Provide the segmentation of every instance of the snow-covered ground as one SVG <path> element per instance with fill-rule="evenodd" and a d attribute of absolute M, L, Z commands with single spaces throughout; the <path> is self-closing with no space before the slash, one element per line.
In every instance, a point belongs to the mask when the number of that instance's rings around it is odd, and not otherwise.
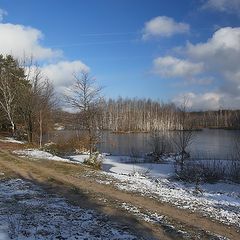
<path fill-rule="evenodd" d="M 58 123 L 55 123 L 54 126 L 54 130 L 59 131 L 63 130 L 66 128 L 64 126 Z"/>
<path fill-rule="evenodd" d="M 16 150 L 12 152 L 18 155 L 35 159 L 45 159 L 50 160 L 57 161 L 72 162 L 68 159 L 67 159 L 52 155 L 52 154 L 41 150 L 35 149 L 26 149 L 22 150 Z"/>
<path fill-rule="evenodd" d="M 132 192 L 137 192 L 158 199 L 158 200 L 170 203 L 182 209 L 188 209 L 192 211 L 198 211 L 205 215 L 218 220 L 227 224 L 232 224 L 240 228 L 240 185 L 238 184 L 221 182 L 214 184 L 203 184 L 200 186 L 202 193 L 196 193 L 195 185 L 172 180 L 171 178 L 174 174 L 174 166 L 172 161 L 163 164 L 137 163 L 124 163 L 130 160 L 128 157 L 120 156 L 105 156 L 103 166 L 104 173 L 107 177 L 111 177 L 106 181 L 102 182 L 106 184 L 115 184 L 119 189 Z M 81 155 L 76 156 L 72 156 L 71 159 L 81 162 L 85 156 Z M 119 181 L 111 181 L 111 178 L 117 179 Z"/>
<path fill-rule="evenodd" d="M 0 139 L 1 142 L 14 143 L 20 144 L 24 144 L 25 142 L 17 140 L 11 137 L 5 137 L 4 139 Z"/>
<path fill-rule="evenodd" d="M 80 207 L 69 205 L 64 199 L 54 195 L 50 195 L 45 192 L 39 187 L 29 182 L 18 179 L 14 179 L 12 180 L 0 181 L 0 240 L 19 239 L 23 240 L 26 239 L 75 239 L 89 239 L 93 240 L 108 239 L 126 239 L 128 240 L 139 239 L 128 231 L 126 226 L 121 226 L 109 220 L 107 216 L 99 214 L 92 210 L 81 209 Z"/>
<path fill-rule="evenodd" d="M 119 156 L 110 156 L 104 155 L 103 168 L 102 174 L 106 177 L 106 181 L 101 181 L 102 184 L 115 184 L 115 186 L 124 191 L 135 192 L 151 197 L 164 202 L 170 203 L 180 208 L 200 212 L 204 215 L 220 221 L 226 224 L 233 225 L 240 227 L 240 184 L 221 182 L 214 184 L 202 184 L 200 187 L 202 191 L 198 193 L 196 193 L 194 184 L 188 184 L 174 180 L 170 177 L 174 175 L 174 166 L 172 161 L 165 163 L 159 164 L 135 163 L 125 163 L 130 160 L 129 157 Z M 67 159 L 59 158 L 48 153 L 36 150 L 26 150 L 22 151 L 14 151 L 16 153 L 29 156 L 33 158 L 45 158 L 51 160 L 64 161 L 78 163 L 82 163 L 87 156 L 88 155 L 78 155 L 72 156 Z"/>
<path fill-rule="evenodd" d="M 108 156 L 107 154 L 103 154 L 103 162 L 102 169 L 104 172 L 113 173 L 120 175 L 134 175 L 132 174 L 147 176 L 153 178 L 166 178 L 171 177 L 174 171 L 174 166 L 171 161 L 169 164 L 144 163 L 133 163 L 132 164 L 132 160 L 130 157 L 126 156 Z M 70 156 L 70 159 L 75 162 L 82 163 L 87 156 L 88 155 L 72 155 L 74 156 Z M 140 161 L 141 162 L 141 158 Z"/>

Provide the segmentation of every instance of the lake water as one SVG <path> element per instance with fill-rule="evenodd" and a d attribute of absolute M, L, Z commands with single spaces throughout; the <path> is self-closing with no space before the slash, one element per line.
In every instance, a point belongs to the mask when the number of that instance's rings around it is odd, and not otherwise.
<path fill-rule="evenodd" d="M 240 135 L 240 131 L 238 130 L 207 129 L 203 129 L 202 131 L 198 131 L 194 132 L 194 136 L 193 141 L 189 149 L 192 156 L 203 158 L 212 158 L 225 159 L 230 158 L 233 153 L 234 139 L 236 139 L 236 136 Z M 141 133 L 119 134 L 114 134 L 108 131 L 103 131 L 102 136 L 101 142 L 98 147 L 101 152 L 105 152 L 110 153 L 113 155 L 129 155 L 133 153 L 137 153 L 139 155 L 143 155 L 148 152 L 152 151 L 150 143 L 151 141 L 151 135 L 148 133 Z M 72 136 L 76 132 L 67 130 L 60 131 L 55 131 L 49 134 L 48 140 L 54 141 L 60 137 L 67 139 Z M 169 132 L 167 137 L 174 137 L 175 132 Z"/>

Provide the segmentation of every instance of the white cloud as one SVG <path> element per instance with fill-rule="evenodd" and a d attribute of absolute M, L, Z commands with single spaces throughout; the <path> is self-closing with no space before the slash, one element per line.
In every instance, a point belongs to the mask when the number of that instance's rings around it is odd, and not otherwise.
<path fill-rule="evenodd" d="M 191 110 L 197 110 L 195 111 L 202 110 L 216 110 L 220 108 L 221 107 L 221 103 L 222 95 L 218 93 L 214 92 L 208 92 L 200 94 L 196 94 L 192 92 L 190 92 L 188 93 L 182 94 L 173 99 L 173 100 L 176 104 L 180 106 L 183 102 L 183 99 L 187 99 L 187 107 Z"/>
<path fill-rule="evenodd" d="M 40 40 L 43 39 L 43 34 L 37 29 L 20 25 L 16 25 L 8 23 L 0 23 L 0 52 L 3 54 L 11 54 L 16 57 L 19 58 L 23 57 L 23 55 L 28 56 L 33 56 L 36 60 L 40 60 L 53 58 L 61 56 L 62 52 L 59 50 L 54 50 L 50 48 L 45 47 L 41 45 Z"/>
<path fill-rule="evenodd" d="M 225 27 L 218 30 L 213 34 L 212 38 L 211 38 L 205 43 L 201 43 L 194 45 L 189 43 L 187 47 L 187 53 L 192 57 L 194 57 L 200 59 L 215 58 L 214 60 L 217 60 L 217 57 L 221 57 L 220 60 L 223 60 L 226 65 L 226 57 L 231 59 L 236 57 L 240 58 L 240 28 Z M 224 59 L 221 58 L 224 57 Z"/>
<path fill-rule="evenodd" d="M 204 71 L 201 75 L 206 75 L 215 79 L 216 86 L 214 91 L 210 90 L 207 90 L 201 94 L 189 93 L 191 107 L 195 109 L 210 109 L 229 108 L 235 109 L 240 107 L 240 72 L 239 68 L 240 56 L 240 28 L 236 28 L 226 27 L 227 28 L 222 28 L 215 32 L 212 37 L 205 42 L 194 44 L 189 43 L 186 47 L 182 49 L 188 62 L 204 62 Z"/>
<path fill-rule="evenodd" d="M 161 76 L 166 77 L 191 77 L 198 74 L 202 72 L 203 68 L 203 64 L 201 63 L 195 63 L 170 56 L 166 56 L 164 57 L 160 57 L 156 58 L 153 62 L 153 71 Z"/>
<path fill-rule="evenodd" d="M 185 80 L 184 83 L 186 85 L 191 85 L 189 84 L 196 85 L 208 85 L 212 83 L 213 83 L 214 79 L 214 78 L 207 76 L 209 77 L 193 77 Z"/>
<path fill-rule="evenodd" d="M 8 14 L 6 10 L 0 8 L 0 22 L 3 21 L 4 16 L 6 16 Z"/>
<path fill-rule="evenodd" d="M 173 84 L 173 86 L 178 86 L 182 85 L 186 86 L 193 85 L 208 85 L 212 83 L 214 79 L 213 78 L 208 76 L 203 76 L 205 77 L 200 76 L 204 71 L 204 64 L 201 62 L 194 62 L 187 60 L 178 58 L 171 56 L 167 56 L 163 57 L 159 57 L 155 59 L 154 58 L 152 72 L 162 77 L 169 78 L 177 78 L 181 81 Z"/>
<path fill-rule="evenodd" d="M 78 74 L 84 71 L 90 71 L 89 67 L 82 62 L 80 61 L 60 61 L 59 63 L 46 65 L 43 67 L 41 69 L 44 75 L 48 77 L 49 79 L 54 85 L 58 93 L 62 93 L 69 87 L 73 84 L 75 80 L 74 81 L 73 72 L 74 74 Z"/>
<path fill-rule="evenodd" d="M 18 25 L 7 23 L 0 23 L 0 54 L 10 54 L 17 58 L 21 59 L 23 57 L 33 57 L 33 61 L 37 61 L 41 60 L 44 65 L 41 68 L 43 76 L 47 77 L 53 84 L 57 93 L 61 93 L 65 91 L 65 89 L 72 85 L 74 81 L 73 72 L 77 74 L 83 71 L 90 71 L 89 67 L 79 60 L 73 61 L 65 61 L 61 60 L 63 55 L 61 50 L 53 50 L 52 48 L 44 47 L 41 43 L 42 38 L 43 40 L 43 35 L 41 31 L 35 28 Z M 54 64 L 49 64 L 49 62 L 54 62 Z"/>
<path fill-rule="evenodd" d="M 154 37 L 169 37 L 175 34 L 185 33 L 189 32 L 190 27 L 188 24 L 180 22 L 179 23 L 174 21 L 172 18 L 164 16 L 158 16 L 145 23 L 145 26 L 143 30 L 143 39 L 148 39 Z"/>
<path fill-rule="evenodd" d="M 0 23 L 0 54 L 10 54 L 17 58 L 21 60 L 24 57 L 32 57 L 34 61 L 40 62 L 42 64 L 39 66 L 42 73 L 42 76 L 47 78 L 54 84 L 55 90 L 58 95 L 65 92 L 67 88 L 73 85 L 75 81 L 73 75 L 74 73 L 77 74 L 81 73 L 82 71 L 89 72 L 90 68 L 81 61 L 79 60 L 72 61 L 62 60 L 63 54 L 61 50 L 55 50 L 51 48 L 43 46 L 41 43 L 44 37 L 41 31 L 35 28 L 16 24 L 6 23 Z M 0 21 L 3 16 L 7 14 L 5 11 L 0 9 Z M 34 71 L 34 67 L 30 73 L 31 75 Z"/>
<path fill-rule="evenodd" d="M 211 9 L 216 11 L 232 13 L 235 13 L 239 15 L 240 7 L 240 0 L 207 0 L 202 7 L 204 9 Z"/>
<path fill-rule="evenodd" d="M 240 94 L 240 69 L 239 65 L 240 59 L 240 28 L 235 28 L 227 27 L 219 30 L 214 33 L 212 37 L 207 42 L 194 45 L 189 43 L 185 50 L 186 54 L 191 60 L 204 62 L 206 67 L 205 70 L 209 72 L 213 72 L 217 74 L 219 78 L 223 81 L 224 88 L 220 91 L 228 91 L 228 93 L 236 96 Z"/>

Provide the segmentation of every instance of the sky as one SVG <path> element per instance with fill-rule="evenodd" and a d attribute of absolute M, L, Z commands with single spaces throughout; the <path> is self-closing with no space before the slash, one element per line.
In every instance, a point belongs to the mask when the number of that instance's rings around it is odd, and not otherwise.
<path fill-rule="evenodd" d="M 133 98 L 151 98 L 155 100 L 172 101 L 179 104 L 186 97 L 189 107 L 194 110 L 211 110 L 227 108 L 233 109 L 240 108 L 240 0 L 117 0 L 43 0 L 39 1 L 27 0 L 0 0 L 0 54 L 11 54 L 18 58 L 31 55 L 39 64 L 43 73 L 52 81 L 59 96 L 74 83 L 73 73 L 79 74 L 83 71 L 89 71 L 90 76 L 94 77 L 99 85 L 104 87 L 103 93 L 106 98 L 118 98 L 119 96 Z"/>

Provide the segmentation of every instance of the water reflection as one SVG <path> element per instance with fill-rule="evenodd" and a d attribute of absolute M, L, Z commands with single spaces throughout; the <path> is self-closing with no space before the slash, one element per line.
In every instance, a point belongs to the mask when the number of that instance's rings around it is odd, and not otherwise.
<path fill-rule="evenodd" d="M 233 130 L 211 129 L 203 129 L 202 131 L 198 131 L 194 132 L 194 139 L 189 149 L 192 156 L 204 158 L 205 157 L 212 158 L 225 159 L 230 157 L 233 153 L 233 141 L 237 135 L 240 135 L 240 131 Z M 150 133 L 141 133 L 119 134 L 114 134 L 108 131 L 102 132 L 102 137 L 101 142 L 98 147 L 101 152 L 106 152 L 110 153 L 114 155 L 128 155 L 132 153 L 138 153 L 139 155 L 143 155 L 148 152 L 152 150 L 150 145 L 151 137 Z M 61 131 L 55 131 L 51 133 L 47 136 L 45 136 L 45 140 L 52 141 L 56 141 L 56 139 L 61 138 L 65 139 L 67 141 L 76 132 L 67 130 Z M 176 132 L 168 132 L 167 135 L 169 139 L 176 136 Z"/>

